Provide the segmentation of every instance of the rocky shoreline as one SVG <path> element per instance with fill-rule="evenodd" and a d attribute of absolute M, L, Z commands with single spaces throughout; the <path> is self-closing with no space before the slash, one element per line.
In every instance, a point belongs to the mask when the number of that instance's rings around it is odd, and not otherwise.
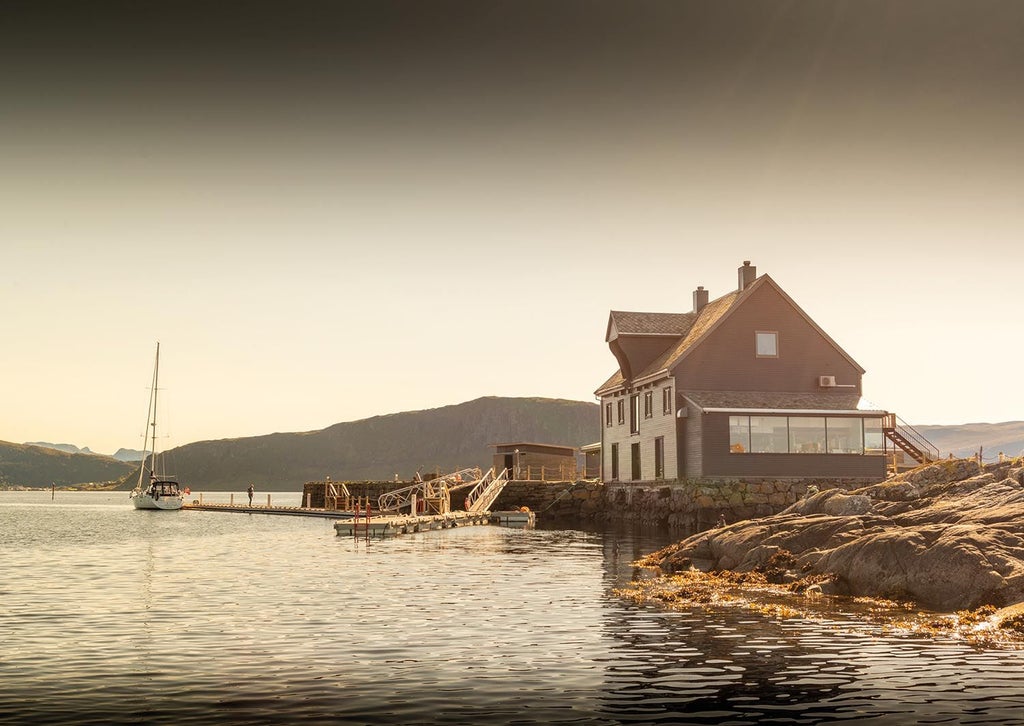
<path fill-rule="evenodd" d="M 770 588 L 808 597 L 835 596 L 876 599 L 939 613 L 956 613 L 973 627 L 1002 627 L 1024 631 L 1024 462 L 1020 459 L 984 466 L 971 459 L 951 459 L 924 466 L 881 482 L 849 491 L 838 489 L 813 492 L 778 514 L 718 527 L 690 536 L 641 560 L 639 564 L 662 572 L 661 578 L 638 586 L 632 595 L 666 601 L 680 599 L 696 602 L 719 590 Z"/>

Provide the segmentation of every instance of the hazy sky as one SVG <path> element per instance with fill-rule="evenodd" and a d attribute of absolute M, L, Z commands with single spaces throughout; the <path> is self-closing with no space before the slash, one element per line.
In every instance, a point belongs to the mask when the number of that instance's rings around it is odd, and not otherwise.
<path fill-rule="evenodd" d="M 0 4 L 0 342 L 0 440 L 68 442 L 102 452 L 141 445 L 155 342 L 161 341 L 165 447 L 201 440 L 315 429 L 368 416 L 458 403 L 486 395 L 586 399 L 617 367 L 603 339 L 609 309 L 686 312 L 697 284 L 716 297 L 736 287 L 736 268 L 746 259 L 774 278 L 865 370 L 865 396 L 915 425 L 1024 419 L 1022 302 L 1024 258 L 1024 3 L 973 1 L 511 2 L 47 3 Z"/>

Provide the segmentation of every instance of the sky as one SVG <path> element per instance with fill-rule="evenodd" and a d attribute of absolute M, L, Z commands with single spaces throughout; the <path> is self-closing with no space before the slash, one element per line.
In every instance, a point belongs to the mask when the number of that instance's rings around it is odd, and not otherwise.
<path fill-rule="evenodd" d="M 609 310 L 688 312 L 697 284 L 717 297 L 734 289 L 743 259 L 769 275 L 864 368 L 864 396 L 913 425 L 1024 420 L 1024 387 L 1020 383 L 1024 209 L 1024 4 L 989 0 L 719 0 L 543 2 L 105 2 L 60 4 L 9 0 L 0 7 L 0 441 L 70 443 L 104 453 L 142 446 L 155 345 L 161 343 L 161 448 L 202 440 L 310 430 L 381 414 L 446 406 L 490 395 L 594 400 L 593 392 L 617 367 L 604 339 Z"/>

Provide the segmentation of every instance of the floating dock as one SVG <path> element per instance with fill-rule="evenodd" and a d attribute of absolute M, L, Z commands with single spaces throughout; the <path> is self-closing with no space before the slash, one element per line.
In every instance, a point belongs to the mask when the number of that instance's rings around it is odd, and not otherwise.
<path fill-rule="evenodd" d="M 339 536 L 350 536 L 387 537 L 411 533 L 468 526 L 485 525 L 490 523 L 489 512 L 480 513 L 461 511 L 453 511 L 442 514 L 418 515 L 391 515 L 355 516 L 335 522 L 334 526 Z"/>
<path fill-rule="evenodd" d="M 181 509 L 196 511 L 213 511 L 256 514 L 299 516 L 334 519 L 336 533 L 341 536 L 365 536 L 381 538 L 448 528 L 494 524 L 507 527 L 530 528 L 535 525 L 536 517 L 535 512 L 511 511 L 481 512 L 453 511 L 442 514 L 418 515 L 373 515 L 368 518 L 362 514 L 351 511 L 300 507 L 235 504 L 203 503 L 185 503 Z"/>
<path fill-rule="evenodd" d="M 335 522 L 334 526 L 338 536 L 371 537 L 382 538 L 448 528 L 494 524 L 504 526 L 527 528 L 535 525 L 535 513 L 515 511 L 503 512 L 481 512 L 453 511 L 444 514 L 424 515 L 386 515 L 366 517 L 358 516 Z"/>

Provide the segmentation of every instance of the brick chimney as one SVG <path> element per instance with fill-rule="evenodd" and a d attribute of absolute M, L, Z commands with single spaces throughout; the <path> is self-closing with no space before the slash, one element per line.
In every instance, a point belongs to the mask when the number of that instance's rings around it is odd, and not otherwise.
<path fill-rule="evenodd" d="M 743 261 L 743 266 L 738 269 L 738 289 L 741 291 L 745 290 L 755 279 L 757 275 L 755 266 L 752 266 L 749 260 Z"/>
<path fill-rule="evenodd" d="M 709 303 L 709 292 L 702 286 L 698 286 L 696 290 L 693 293 L 693 312 L 698 313 Z"/>

